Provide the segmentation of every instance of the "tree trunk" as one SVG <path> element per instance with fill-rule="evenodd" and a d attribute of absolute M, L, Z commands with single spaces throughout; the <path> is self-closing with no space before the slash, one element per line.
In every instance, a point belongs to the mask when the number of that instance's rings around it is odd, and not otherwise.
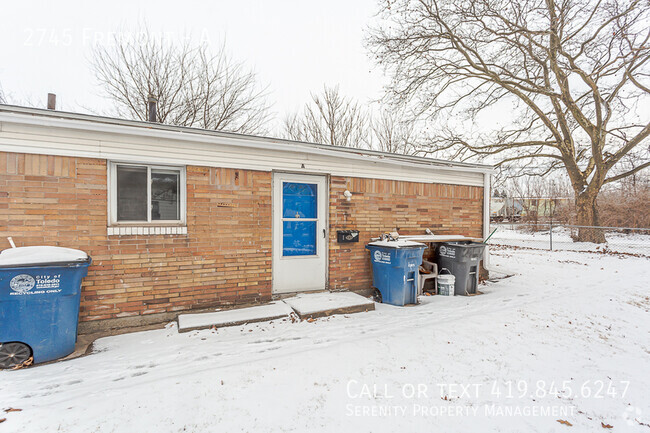
<path fill-rule="evenodd" d="M 580 226 L 575 241 L 583 242 L 602 243 L 606 243 L 604 232 L 601 228 L 592 228 L 599 226 L 599 222 L 597 204 L 596 205 L 597 194 L 582 193 L 577 195 L 576 198 L 577 225 Z"/>

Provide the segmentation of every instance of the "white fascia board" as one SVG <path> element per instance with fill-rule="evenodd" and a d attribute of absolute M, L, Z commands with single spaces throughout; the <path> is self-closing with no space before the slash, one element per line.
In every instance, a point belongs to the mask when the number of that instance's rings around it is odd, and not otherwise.
<path fill-rule="evenodd" d="M 493 167 L 487 166 L 471 166 L 433 161 L 429 162 L 424 159 L 420 162 L 404 160 L 399 156 L 392 157 L 365 153 L 360 150 L 356 152 L 352 149 L 327 149 L 314 144 L 290 144 L 282 141 L 264 140 L 256 140 L 252 137 L 246 136 L 238 138 L 219 136 L 174 130 L 167 130 L 156 127 L 149 128 L 139 125 L 124 125 L 63 118 L 52 118 L 41 115 L 33 115 L 17 113 L 0 112 L 0 123 L 5 122 L 57 128 L 66 128 L 79 130 L 177 140 L 182 141 L 206 143 L 216 146 L 221 145 L 252 149 L 259 149 L 283 152 L 302 153 L 327 156 L 367 162 L 379 162 L 387 164 L 416 168 L 458 172 L 481 173 L 494 173 Z"/>

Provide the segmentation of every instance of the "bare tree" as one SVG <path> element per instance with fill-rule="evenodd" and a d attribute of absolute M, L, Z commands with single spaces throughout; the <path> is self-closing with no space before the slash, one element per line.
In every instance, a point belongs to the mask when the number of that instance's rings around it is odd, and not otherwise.
<path fill-rule="evenodd" d="M 295 114 L 286 118 L 284 124 L 284 135 L 289 139 L 357 148 L 368 146 L 369 141 L 369 119 L 367 114 L 358 103 L 351 99 L 340 95 L 338 86 L 331 88 L 324 85 L 323 94 L 311 94 L 312 101 L 306 104 L 302 113 Z"/>
<path fill-rule="evenodd" d="M 243 133 L 263 133 L 270 116 L 264 88 L 258 86 L 255 73 L 246 69 L 241 63 L 234 62 L 226 53 L 223 45 L 215 55 L 211 55 L 205 46 L 193 47 L 188 43 L 174 44 L 156 38 L 147 29 L 138 40 L 116 37 L 112 44 L 94 47 L 92 61 L 95 76 L 106 93 L 115 103 L 115 108 L 119 116 L 142 120 L 147 120 L 147 100 L 151 95 L 158 100 L 158 122 L 183 126 L 194 126 L 209 129 Z"/>
<path fill-rule="evenodd" d="M 571 187 L 567 183 L 566 177 L 557 175 L 554 176 L 521 178 L 519 177 L 509 179 L 504 186 L 505 195 L 518 202 L 522 208 L 523 219 L 527 222 L 532 224 L 531 228 L 536 231 L 546 229 L 545 225 L 536 225 L 543 221 L 556 219 L 555 215 L 556 211 L 570 196 Z"/>
<path fill-rule="evenodd" d="M 418 126 L 416 121 L 400 112 L 386 109 L 378 114 L 372 121 L 373 143 L 373 148 L 385 152 L 401 154 L 414 155 L 419 152 L 419 143 L 421 139 Z"/>
<path fill-rule="evenodd" d="M 370 33 L 369 46 L 392 76 L 390 96 L 399 102 L 414 105 L 433 118 L 448 124 L 431 142 L 431 151 L 454 150 L 454 156 L 461 159 L 498 157 L 500 164 L 518 164 L 529 173 L 542 174 L 561 167 L 568 175 L 575 195 L 578 223 L 585 226 L 599 226 L 596 200 L 603 186 L 631 175 L 650 166 L 647 139 L 650 134 L 650 122 L 638 111 L 650 94 L 649 72 L 650 54 L 649 5 L 646 0 L 525 0 L 460 0 L 451 2 L 434 0 L 383 0 L 383 21 Z M 603 231 L 584 229 L 577 236 L 580 241 L 604 242 Z M 492 114 L 492 124 L 482 130 L 469 129 L 465 121 L 485 123 L 486 112 Z M 634 155 L 639 164 L 627 170 L 618 163 L 627 155 Z"/>
<path fill-rule="evenodd" d="M 605 189 L 599 198 L 599 207 L 603 226 L 620 227 L 645 228 L 650 227 L 650 176 L 642 177 L 631 176 L 626 178 L 618 185 L 612 185 L 612 188 Z"/>
<path fill-rule="evenodd" d="M 7 103 L 7 99 L 6 98 L 2 87 L 0 83 L 0 104 L 5 104 Z"/>

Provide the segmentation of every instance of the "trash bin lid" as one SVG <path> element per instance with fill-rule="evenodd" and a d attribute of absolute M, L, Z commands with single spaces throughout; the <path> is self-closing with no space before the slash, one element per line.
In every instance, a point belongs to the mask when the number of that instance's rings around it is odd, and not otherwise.
<path fill-rule="evenodd" d="M 475 248 L 479 247 L 482 248 L 486 246 L 486 244 L 482 242 L 468 241 L 448 241 L 441 244 L 446 245 L 462 248 Z"/>
<path fill-rule="evenodd" d="M 85 262 L 88 260 L 88 254 L 83 251 L 74 249 L 52 246 L 29 246 L 27 247 L 19 247 L 6 249 L 0 252 L 0 267 L 34 266 L 66 263 Z"/>
<path fill-rule="evenodd" d="M 373 246 L 389 248 L 419 248 L 423 247 L 426 248 L 426 245 L 422 243 L 406 240 L 398 239 L 393 241 L 389 240 L 384 240 L 372 242 L 367 245 L 369 246 Z"/>

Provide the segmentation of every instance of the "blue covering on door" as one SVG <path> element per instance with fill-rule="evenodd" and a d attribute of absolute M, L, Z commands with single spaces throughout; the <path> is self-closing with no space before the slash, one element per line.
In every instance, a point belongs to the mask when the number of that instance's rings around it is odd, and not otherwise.
<path fill-rule="evenodd" d="M 283 256 L 316 255 L 316 221 L 283 221 Z"/>
<path fill-rule="evenodd" d="M 317 192 L 317 185 L 315 184 L 288 182 L 283 182 L 282 200 L 283 234 L 283 256 L 291 256 L 312 255 L 316 255 L 316 241 L 317 221 L 301 221 L 301 219 L 318 219 Z"/>
<path fill-rule="evenodd" d="M 288 182 L 283 182 L 283 218 L 317 218 L 317 184 L 312 184 Z"/>

